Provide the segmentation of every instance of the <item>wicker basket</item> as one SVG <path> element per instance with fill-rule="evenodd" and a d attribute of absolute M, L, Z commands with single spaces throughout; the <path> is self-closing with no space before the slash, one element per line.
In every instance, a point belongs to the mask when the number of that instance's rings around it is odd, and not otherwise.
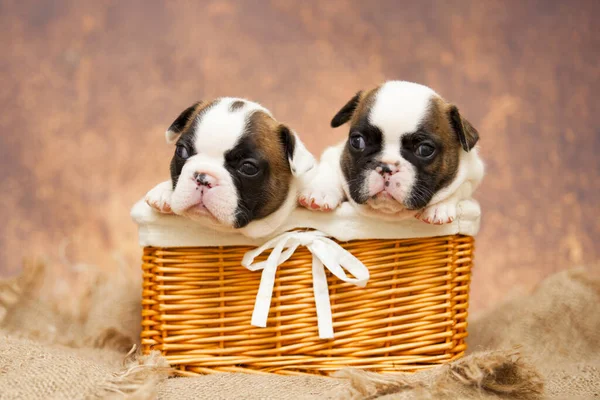
<path fill-rule="evenodd" d="M 261 328 L 250 325 L 261 273 L 249 271 L 240 262 L 251 246 L 169 247 L 145 246 L 143 258 L 143 317 L 142 346 L 144 353 L 158 349 L 182 375 L 229 372 L 296 374 L 328 374 L 348 366 L 384 373 L 415 371 L 451 361 L 464 355 L 467 323 L 468 296 L 474 241 L 472 236 L 453 234 L 426 238 L 357 240 L 338 243 L 364 263 L 371 273 L 366 287 L 360 288 L 327 274 L 335 339 L 319 339 L 312 281 L 312 254 L 304 247 L 298 248 L 291 258 L 278 267 L 267 327 Z"/>

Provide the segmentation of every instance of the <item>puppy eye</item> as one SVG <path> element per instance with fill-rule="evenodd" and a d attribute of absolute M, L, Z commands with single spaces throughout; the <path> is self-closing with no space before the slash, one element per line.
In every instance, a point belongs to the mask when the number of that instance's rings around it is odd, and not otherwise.
<path fill-rule="evenodd" d="M 176 150 L 175 152 L 177 156 L 183 159 L 185 159 L 189 158 L 189 154 L 188 150 L 185 146 L 181 145 L 177 145 Z"/>
<path fill-rule="evenodd" d="M 361 151 L 365 149 L 366 145 L 365 139 L 362 135 L 358 133 L 355 133 L 351 135 L 350 140 L 350 145 L 355 149 L 359 151 Z"/>
<path fill-rule="evenodd" d="M 238 171 L 242 174 L 249 177 L 254 176 L 258 174 L 259 170 L 258 166 L 253 162 L 249 161 L 245 161 L 239 166 Z"/>
<path fill-rule="evenodd" d="M 423 158 L 428 158 L 432 157 L 435 151 L 435 147 L 432 144 L 428 143 L 420 143 L 415 150 L 415 153 L 418 157 Z"/>

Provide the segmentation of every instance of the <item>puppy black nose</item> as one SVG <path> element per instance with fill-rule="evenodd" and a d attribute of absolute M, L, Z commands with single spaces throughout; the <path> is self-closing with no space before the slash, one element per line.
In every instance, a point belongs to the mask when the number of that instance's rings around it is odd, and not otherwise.
<path fill-rule="evenodd" d="M 195 174 L 194 172 L 194 178 L 197 184 L 199 185 L 211 187 L 211 185 L 207 178 L 207 175 L 204 173 L 200 173 L 196 172 Z"/>
<path fill-rule="evenodd" d="M 389 165 L 387 164 L 381 164 L 381 169 L 383 173 L 385 173 L 390 174 L 392 171 Z"/>
<path fill-rule="evenodd" d="M 385 163 L 381 162 L 376 168 L 376 170 L 379 174 L 384 175 L 392 175 L 399 171 L 398 165 Z"/>

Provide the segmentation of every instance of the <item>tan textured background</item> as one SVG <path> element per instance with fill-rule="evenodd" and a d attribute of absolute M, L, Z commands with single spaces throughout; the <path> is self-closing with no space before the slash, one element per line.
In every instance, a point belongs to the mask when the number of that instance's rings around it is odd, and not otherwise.
<path fill-rule="evenodd" d="M 488 174 L 478 195 L 485 212 L 478 248 L 473 290 L 473 310 L 482 309 L 512 291 L 527 288 L 555 270 L 600 260 L 600 146 L 599 101 L 600 1 L 506 1 L 404 2 L 392 1 L 282 1 L 214 2 L 0 1 L 0 188 L 0 276 L 18 273 L 23 257 L 46 256 L 65 268 L 90 263 L 108 268 L 125 264 L 137 269 L 139 254 L 135 227 L 128 215 L 130 206 L 156 182 L 166 178 L 171 150 L 164 142 L 163 132 L 180 110 L 199 99 L 231 94 L 258 100 L 302 134 L 309 148 L 316 152 L 339 140 L 346 131 L 328 129 L 329 119 L 354 92 L 393 77 L 425 83 L 456 103 L 479 131 Z"/>

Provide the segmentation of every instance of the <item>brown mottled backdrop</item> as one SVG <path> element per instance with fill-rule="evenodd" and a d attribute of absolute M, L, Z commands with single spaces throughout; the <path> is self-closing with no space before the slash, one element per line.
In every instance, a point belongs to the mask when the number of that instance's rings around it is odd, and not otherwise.
<path fill-rule="evenodd" d="M 136 228 L 129 218 L 129 207 L 157 182 L 166 178 L 171 148 L 164 143 L 164 130 L 182 109 L 198 99 L 229 94 L 258 100 L 297 130 L 314 153 L 339 140 L 346 132 L 328 128 L 329 119 L 354 92 L 393 77 L 425 83 L 456 103 L 481 133 L 481 148 L 489 170 L 478 195 L 485 212 L 478 247 L 472 302 L 475 310 L 488 306 L 512 290 L 529 287 L 555 270 L 600 260 L 600 123 L 600 68 L 600 2 L 596 1 L 356 1 L 200 1 L 196 2 L 98 1 L 0 1 L 0 201 L 0 276 L 18 273 L 23 258 L 41 255 L 66 265 L 97 264 L 107 268 L 127 264 L 136 269 L 140 253 L 136 243 Z"/>

